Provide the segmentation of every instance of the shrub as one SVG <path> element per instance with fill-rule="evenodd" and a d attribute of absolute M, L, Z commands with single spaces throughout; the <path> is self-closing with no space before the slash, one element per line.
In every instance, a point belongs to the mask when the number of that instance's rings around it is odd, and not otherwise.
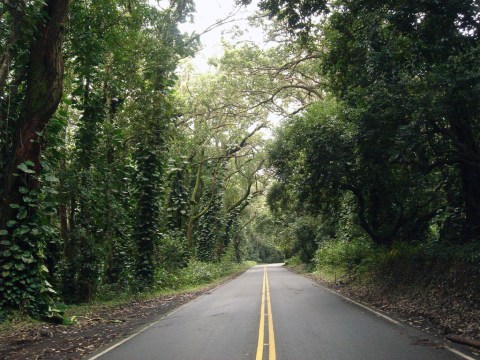
<path fill-rule="evenodd" d="M 188 261 L 190 254 L 187 249 L 182 233 L 169 232 L 163 236 L 161 243 L 159 246 L 159 256 L 158 260 L 159 264 L 159 267 L 163 268 L 171 272 L 177 269 L 186 267 L 188 265 Z"/>
<path fill-rule="evenodd" d="M 315 255 L 315 264 L 317 268 L 327 267 L 328 268 L 342 268 L 348 271 L 357 270 L 361 267 L 367 266 L 374 259 L 375 251 L 371 241 L 362 239 L 355 239 L 350 241 L 342 240 L 332 240 L 323 242 L 320 246 Z"/>
<path fill-rule="evenodd" d="M 165 269 L 158 269 L 156 276 L 156 282 L 158 289 L 177 289 L 192 286 L 196 286 L 208 283 L 222 277 L 243 269 L 252 265 L 251 263 L 237 263 L 229 261 L 224 261 L 216 263 L 204 262 L 193 260 L 188 263 L 186 267 L 173 271 L 169 271 Z"/>

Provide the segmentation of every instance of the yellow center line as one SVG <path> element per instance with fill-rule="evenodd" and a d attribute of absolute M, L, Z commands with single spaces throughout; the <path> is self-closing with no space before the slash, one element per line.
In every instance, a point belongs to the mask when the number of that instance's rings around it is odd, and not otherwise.
<path fill-rule="evenodd" d="M 265 298 L 266 276 L 266 272 L 264 268 L 263 280 L 262 291 L 261 309 L 260 313 L 259 334 L 257 348 L 256 360 L 262 360 L 263 358 L 264 337 L 265 309 Z"/>
<path fill-rule="evenodd" d="M 273 322 L 273 315 L 271 307 L 270 293 L 269 286 L 268 272 L 267 271 L 265 267 L 266 279 L 267 298 L 268 310 L 268 318 L 269 340 L 269 360 L 276 360 L 276 355 L 275 340 Z"/>
<path fill-rule="evenodd" d="M 270 293 L 269 286 L 268 273 L 265 265 L 264 269 L 262 291 L 262 295 L 259 328 L 259 332 L 256 357 L 256 360 L 263 360 L 264 346 L 266 345 L 265 340 L 265 316 L 269 317 L 268 318 L 268 360 L 276 360 L 275 338 L 274 335 L 273 320 L 271 306 Z M 265 313 L 265 303 L 267 303 L 267 308 L 268 314 Z"/>

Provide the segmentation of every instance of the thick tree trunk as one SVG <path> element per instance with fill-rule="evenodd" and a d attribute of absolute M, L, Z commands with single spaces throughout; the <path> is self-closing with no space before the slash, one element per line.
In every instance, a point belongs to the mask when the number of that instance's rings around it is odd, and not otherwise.
<path fill-rule="evenodd" d="M 459 158 L 460 168 L 460 174 L 462 186 L 466 216 L 464 229 L 463 240 L 465 242 L 480 239 L 480 151 L 478 142 L 475 137 L 472 127 L 472 121 L 460 115 L 455 117 L 455 121 L 452 121 L 452 125 L 460 152 L 463 156 Z M 457 106 L 461 109 L 461 105 Z"/>
<path fill-rule="evenodd" d="M 356 198 L 358 207 L 357 211 L 357 215 L 359 219 L 359 224 L 370 237 L 374 243 L 387 246 L 392 244 L 393 238 L 383 235 L 374 229 L 367 219 L 366 214 L 367 210 L 365 198 L 361 191 L 356 188 L 352 185 L 347 185 L 343 188 L 352 192 Z"/>
<path fill-rule="evenodd" d="M 14 175 L 18 172 L 17 166 L 27 161 L 33 161 L 36 175 L 41 171 L 40 159 L 41 151 L 43 147 L 43 132 L 51 117 L 57 108 L 62 96 L 63 66 L 62 50 L 64 34 L 64 25 L 67 14 L 69 0 L 47 0 L 45 6 L 46 19 L 40 21 L 36 29 L 37 36 L 31 42 L 23 115 L 19 120 L 16 127 L 13 140 L 14 144 L 14 154 L 7 167 L 5 198 L 1 207 L 1 228 L 5 228 L 5 223 L 14 216 L 10 204 L 22 203 L 22 195 L 19 191 L 20 187 L 27 185 L 31 190 L 38 187 L 36 176 L 29 175 L 26 180 L 27 184 L 23 184 L 21 178 Z"/>
<path fill-rule="evenodd" d="M 460 168 L 465 206 L 465 211 L 466 215 L 463 239 L 466 242 L 480 239 L 480 164 L 465 164 L 461 164 Z"/>
<path fill-rule="evenodd" d="M 105 181 L 104 196 L 105 205 L 104 214 L 105 223 L 104 230 L 104 240 L 107 245 L 107 264 L 106 275 L 109 282 L 112 283 L 116 281 L 116 274 L 114 273 L 115 263 L 115 255 L 114 248 L 115 246 L 113 236 L 112 222 L 111 190 L 112 192 L 111 177 L 113 174 L 114 150 L 110 136 L 106 138 L 107 144 L 105 158 L 106 156 L 106 175 L 104 181 Z M 112 101 L 111 90 L 107 80 L 104 84 L 104 98 L 105 120 L 107 124 L 111 124 L 113 114 L 111 109 Z M 108 75 L 109 73 L 110 66 L 107 63 L 106 71 Z"/>
<path fill-rule="evenodd" d="M 201 185 L 202 163 L 200 163 L 197 169 L 196 178 L 194 188 L 190 200 L 190 206 L 189 217 L 186 232 L 186 237 L 187 243 L 189 250 L 194 251 L 193 235 L 193 231 L 195 223 L 198 218 L 196 211 L 199 194 Z M 203 149 L 202 151 L 202 158 L 203 156 Z"/>
<path fill-rule="evenodd" d="M 60 235 L 62 240 L 64 244 L 68 242 L 68 238 L 69 230 L 68 232 L 67 213 L 67 208 L 65 204 L 61 204 L 58 208 L 58 210 L 57 210 L 60 222 Z"/>
<path fill-rule="evenodd" d="M 40 159 L 43 146 L 43 132 L 53 114 L 57 108 L 62 96 L 63 66 L 62 52 L 64 25 L 67 15 L 69 0 L 47 0 L 44 6 L 45 17 L 37 24 L 34 38 L 30 44 L 26 86 L 22 114 L 17 120 L 12 142 L 12 156 L 6 167 L 5 196 L 0 205 L 0 230 L 5 230 L 8 220 L 18 219 L 15 231 L 34 219 L 36 209 L 24 201 L 24 187 L 32 194 L 32 190 L 38 190 L 38 176 L 41 170 Z M 4 264 L 17 270 L 0 278 L 0 286 L 7 296 L 0 298 L 0 307 L 5 308 L 18 308 L 28 311 L 31 315 L 40 316 L 48 311 L 48 298 L 44 271 L 45 259 L 41 256 L 45 245 L 33 235 L 26 236 L 10 236 L 0 244 L 0 267 Z M 16 176 L 20 171 L 17 166 L 28 161 L 32 163 L 22 176 Z M 25 264 L 18 256 L 27 252 L 31 254 L 31 261 Z M 29 212 L 16 214 L 12 204 L 16 204 Z M 12 242 L 16 247 L 11 247 Z"/>

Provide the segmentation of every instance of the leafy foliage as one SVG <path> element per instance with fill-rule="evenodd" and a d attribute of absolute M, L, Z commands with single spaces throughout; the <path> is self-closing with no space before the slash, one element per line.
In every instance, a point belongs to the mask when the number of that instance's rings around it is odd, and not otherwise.
<path fill-rule="evenodd" d="M 389 249 L 438 241 L 444 244 L 478 242 L 478 187 L 471 183 L 480 168 L 477 157 L 470 155 L 478 153 L 478 93 L 479 76 L 473 55 L 478 52 L 478 7 L 467 1 L 438 5 L 428 2 L 406 4 L 400 1 L 379 2 L 275 1 L 260 1 L 260 7 L 287 27 L 293 37 L 301 39 L 303 48 L 322 47 L 320 64 L 316 75 L 323 80 L 325 96 L 281 126 L 269 152 L 277 183 L 269 190 L 268 203 L 275 217 L 282 221 L 289 240 L 284 243 L 288 253 L 301 255 L 303 261 L 308 262 L 298 244 L 306 233 L 302 224 L 305 215 L 314 216 L 315 234 L 318 238 L 317 261 L 351 269 L 375 256 L 366 244 L 382 245 Z"/>
<path fill-rule="evenodd" d="M 2 297 L 1 302 L 2 311 L 19 309 L 35 316 L 56 319 L 60 314 L 53 304 L 59 300 L 70 304 L 95 300 L 102 289 L 123 289 L 128 292 L 147 291 L 163 286 L 176 287 L 175 278 L 186 285 L 214 279 L 233 262 L 241 262 L 243 237 L 239 235 L 242 212 L 266 186 L 257 175 L 265 160 L 260 154 L 259 117 L 267 112 L 259 108 L 252 116 L 229 115 L 219 108 L 213 118 L 190 111 L 189 106 L 212 108 L 217 106 L 215 92 L 221 84 L 229 85 L 222 75 L 202 80 L 194 100 L 183 85 L 178 86 L 177 67 L 179 61 L 194 54 L 198 44 L 198 34 L 181 34 L 177 25 L 189 18 L 194 8 L 192 1 L 172 2 L 163 9 L 146 0 L 69 2 L 64 0 L 29 1 L 20 7 L 0 4 L 0 43 L 5 51 L 0 58 L 0 122 L 1 178 L 0 257 Z M 43 79 L 31 65 L 32 50 L 47 18 L 58 31 L 56 55 L 64 55 L 65 69 L 57 56 L 52 58 L 59 63 L 46 68 L 52 78 Z M 36 128 L 21 125 L 24 118 L 37 118 L 22 112 L 30 106 L 41 114 L 42 123 Z M 232 83 L 229 95 L 222 99 L 225 109 L 237 101 Z M 210 275 L 188 276 L 188 270 L 203 266 Z M 26 154 L 24 161 L 16 162 L 15 153 Z M 199 259 L 219 265 L 195 265 Z M 32 139 L 17 133 L 27 128 Z M 69 20 L 63 37 L 63 20 L 68 15 Z M 44 104 L 31 102 L 32 98 L 45 99 Z M 244 103 L 252 106 L 253 102 L 244 97 Z M 46 5 L 50 16 L 43 18 Z M 49 91 L 56 96 L 39 96 Z M 32 86 L 33 77 L 40 80 Z"/>
<path fill-rule="evenodd" d="M 479 64 L 480 60 L 478 6 L 469 0 L 441 3 L 431 0 L 407 3 L 398 0 L 362 2 L 311 0 L 264 0 L 259 7 L 276 20 L 259 17 L 251 22 L 267 29 L 268 47 L 242 42 L 224 45 L 224 55 L 210 60 L 211 73 L 197 74 L 185 60 L 198 49 L 198 35 L 180 33 L 179 24 L 192 16 L 194 1 L 172 1 L 162 9 L 146 0 L 112 0 L 84 1 L 50 0 L 0 4 L 0 158 L 0 285 L 2 310 L 20 309 L 37 317 L 58 315 L 53 304 L 57 300 L 74 303 L 94 300 L 101 289 L 122 289 L 132 292 L 210 281 L 246 258 L 269 262 L 290 258 L 319 266 L 339 266 L 351 272 L 376 264 L 387 267 L 393 257 L 428 259 L 429 250 L 436 256 L 477 245 L 480 232 Z M 270 140 L 273 119 L 285 119 Z"/>

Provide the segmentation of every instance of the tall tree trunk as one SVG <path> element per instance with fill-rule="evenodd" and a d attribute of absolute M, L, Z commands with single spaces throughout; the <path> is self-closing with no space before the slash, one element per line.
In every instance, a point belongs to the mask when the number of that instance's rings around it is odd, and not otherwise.
<path fill-rule="evenodd" d="M 466 242 L 480 239 L 480 153 L 479 144 L 475 136 L 472 126 L 474 120 L 468 118 L 462 114 L 455 113 L 452 117 L 452 128 L 454 132 L 460 152 L 463 156 L 459 158 L 460 168 L 460 174 L 464 200 L 466 217 L 464 226 L 463 241 Z M 461 102 L 455 105 L 457 109 L 462 109 Z"/>
<path fill-rule="evenodd" d="M 200 192 L 201 183 L 202 163 L 200 163 L 197 168 L 196 178 L 194 188 L 190 200 L 190 207 L 188 225 L 187 223 L 186 237 L 188 248 L 193 252 L 194 248 L 193 237 L 193 231 L 195 222 L 198 218 L 196 217 L 196 213 L 198 198 L 199 190 Z M 203 157 L 203 150 L 202 155 Z"/>
<path fill-rule="evenodd" d="M 44 6 L 46 18 L 41 20 L 36 28 L 36 37 L 31 41 L 26 90 L 23 114 L 19 120 L 16 127 L 13 140 L 14 144 L 14 154 L 7 167 L 6 187 L 5 198 L 1 207 L 1 228 L 5 228 L 5 224 L 14 214 L 9 204 L 22 203 L 22 195 L 18 189 L 23 186 L 20 177 L 16 176 L 17 166 L 27 161 L 32 161 L 34 165 L 35 175 L 39 174 L 41 169 L 40 160 L 41 151 L 43 147 L 43 132 L 53 114 L 56 110 L 61 99 L 62 93 L 63 72 L 64 64 L 62 56 L 62 50 L 64 34 L 64 24 L 67 16 L 69 0 L 48 0 Z M 31 190 L 38 187 L 36 176 L 29 175 L 26 184 Z"/>
<path fill-rule="evenodd" d="M 460 165 L 460 173 L 461 175 L 466 217 L 463 237 L 463 241 L 466 242 L 480 239 L 480 164 L 468 163 L 464 163 Z"/>
<path fill-rule="evenodd" d="M 34 37 L 30 45 L 26 87 L 22 114 L 17 121 L 13 139 L 13 155 L 7 165 L 5 183 L 5 197 L 0 205 L 0 230 L 5 230 L 8 220 L 18 219 L 17 229 L 21 229 L 23 225 L 34 221 L 36 208 L 29 206 L 24 200 L 23 187 L 30 191 L 38 189 L 38 176 L 41 170 L 40 159 L 44 142 L 43 132 L 53 114 L 57 108 L 62 96 L 63 66 L 62 52 L 64 25 L 67 16 L 69 0 L 47 0 L 44 6 L 45 17 L 37 24 Z M 12 236 L 8 236 L 0 245 L 0 267 L 6 265 L 17 270 L 0 277 L 0 287 L 5 296 L 0 297 L 0 307 L 25 309 L 34 316 L 39 316 L 48 311 L 48 287 L 46 283 L 45 260 L 42 254 L 45 244 L 34 235 L 22 235 L 18 232 Z M 28 161 L 34 164 L 20 177 L 15 175 L 20 170 L 16 167 Z M 16 214 L 12 204 L 17 204 L 25 209 L 23 213 Z M 30 262 L 24 263 L 21 259 L 22 254 L 30 254 Z"/>
<path fill-rule="evenodd" d="M 107 245 L 107 265 L 106 274 L 108 281 L 112 283 L 116 281 L 116 274 L 114 273 L 115 263 L 114 244 L 112 224 L 111 187 L 112 189 L 111 181 L 111 177 L 113 174 L 114 152 L 114 148 L 112 143 L 111 136 L 107 136 L 106 141 L 107 141 L 106 152 L 106 160 L 104 198 L 105 203 L 104 216 L 105 223 L 104 226 L 104 240 Z M 107 126 L 111 125 L 113 115 L 112 112 L 112 101 L 111 88 L 107 80 L 105 80 L 104 87 L 105 119 Z M 107 75 L 110 75 L 110 67 L 107 61 L 106 71 Z"/>

